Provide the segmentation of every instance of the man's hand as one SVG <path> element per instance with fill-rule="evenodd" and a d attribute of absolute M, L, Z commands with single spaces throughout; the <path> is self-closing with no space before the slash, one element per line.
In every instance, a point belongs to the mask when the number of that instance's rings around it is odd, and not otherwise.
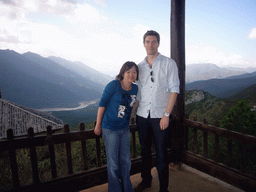
<path fill-rule="evenodd" d="M 160 128 L 161 130 L 165 130 L 169 125 L 169 117 L 167 117 L 164 115 L 160 121 Z"/>

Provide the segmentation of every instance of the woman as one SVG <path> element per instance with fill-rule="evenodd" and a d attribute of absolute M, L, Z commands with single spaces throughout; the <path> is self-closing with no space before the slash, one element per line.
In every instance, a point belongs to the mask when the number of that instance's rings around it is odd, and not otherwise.
<path fill-rule="evenodd" d="M 133 83 L 138 77 L 138 73 L 139 73 L 137 65 L 133 62 L 129 62 L 124 63 L 119 73 L 116 77 L 116 79 L 112 81 L 106 86 L 101 98 L 97 115 L 97 121 L 94 132 L 97 136 L 98 135 L 102 134 L 105 145 L 107 160 L 108 182 L 108 191 L 113 192 L 113 191 L 118 192 L 124 191 L 125 192 L 129 192 L 134 191 L 130 179 L 130 171 L 131 167 L 130 154 L 130 136 L 129 123 L 131 116 L 131 112 L 136 100 L 137 93 L 138 89 L 137 85 Z"/>

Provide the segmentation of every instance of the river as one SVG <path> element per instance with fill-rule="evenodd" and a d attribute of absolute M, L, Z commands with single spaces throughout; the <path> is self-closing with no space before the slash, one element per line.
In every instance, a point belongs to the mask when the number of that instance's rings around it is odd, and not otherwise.
<path fill-rule="evenodd" d="M 68 108 L 48 108 L 38 109 L 38 111 L 46 112 L 47 110 L 47 112 L 50 111 L 67 111 L 76 110 L 80 109 L 85 108 L 90 105 L 94 104 L 98 101 L 100 100 L 98 99 L 90 101 L 88 101 L 80 102 L 78 107 Z"/>

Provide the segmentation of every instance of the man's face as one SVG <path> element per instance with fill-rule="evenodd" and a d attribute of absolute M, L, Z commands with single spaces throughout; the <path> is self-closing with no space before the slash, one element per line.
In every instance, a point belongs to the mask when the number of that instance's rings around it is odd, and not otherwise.
<path fill-rule="evenodd" d="M 145 39 L 144 46 L 146 50 L 148 56 L 149 55 L 154 55 L 158 53 L 158 50 L 159 44 L 157 40 L 157 37 L 155 36 L 147 36 Z"/>

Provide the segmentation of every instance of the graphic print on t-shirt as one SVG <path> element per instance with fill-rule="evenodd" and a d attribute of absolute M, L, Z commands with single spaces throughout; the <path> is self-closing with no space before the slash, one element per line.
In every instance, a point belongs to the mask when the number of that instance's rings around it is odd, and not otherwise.
<path fill-rule="evenodd" d="M 126 113 L 126 111 L 129 115 L 132 108 L 136 101 L 136 95 L 130 95 L 127 93 L 122 93 L 122 99 L 121 103 L 118 108 L 118 118 L 124 118 Z M 129 118 L 129 116 L 126 117 Z"/>

